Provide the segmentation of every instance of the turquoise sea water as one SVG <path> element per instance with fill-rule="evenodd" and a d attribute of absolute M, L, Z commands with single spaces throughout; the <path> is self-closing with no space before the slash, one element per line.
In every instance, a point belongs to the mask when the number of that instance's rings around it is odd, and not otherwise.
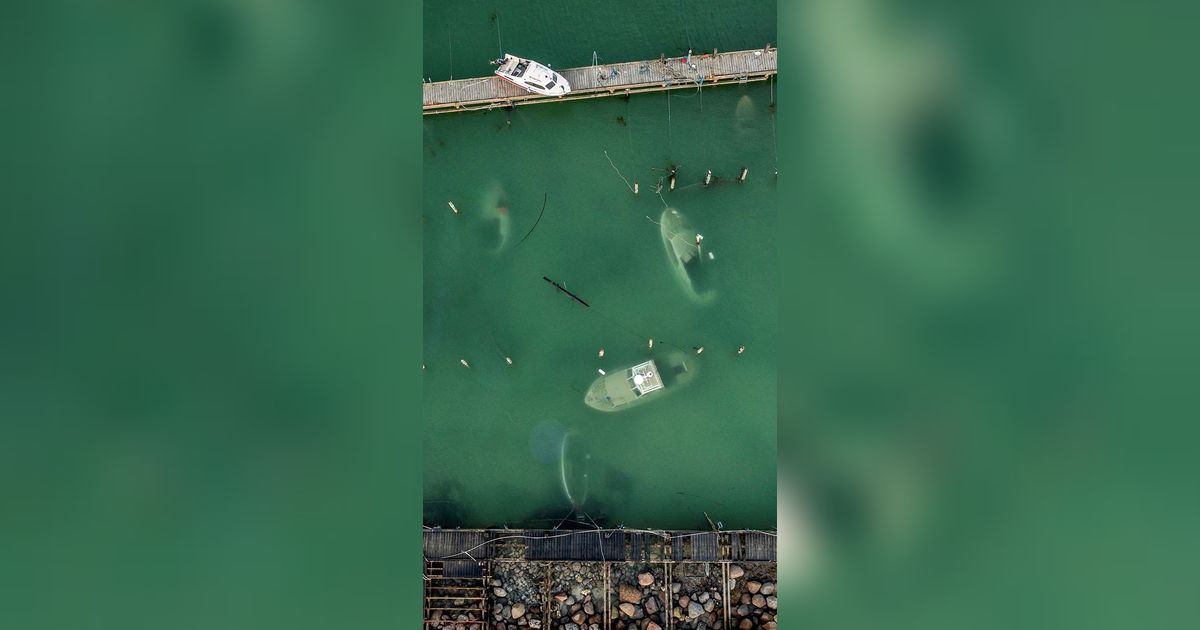
<path fill-rule="evenodd" d="M 616 526 L 705 527 L 704 512 L 727 527 L 772 527 L 775 517 L 776 320 L 775 161 L 771 83 L 740 85 L 641 95 L 426 117 L 424 121 L 424 431 L 426 522 L 444 525 L 552 525 L 578 505 L 577 518 Z M 718 2 L 581 4 L 571 8 L 472 4 L 425 5 L 425 69 L 435 81 L 450 77 L 448 31 L 454 39 L 454 77 L 486 75 L 498 50 L 492 12 L 497 15 L 506 50 L 563 67 L 589 64 L 594 48 L 602 60 L 621 61 L 686 53 L 689 36 L 696 50 L 754 48 L 774 40 L 774 4 L 732 8 Z M 602 368 L 610 373 L 677 348 L 690 353 L 695 380 L 631 410 L 603 414 L 584 405 L 584 392 Z M 704 273 L 716 296 L 707 304 L 692 298 L 671 268 L 657 223 L 666 206 L 679 210 L 704 238 Z M 654 194 L 656 182 L 670 164 L 679 165 L 677 190 Z M 561 283 L 591 305 L 586 309 L 544 281 L 543 275 Z M 706 189 L 700 182 L 710 168 L 719 181 Z M 750 170 L 745 184 L 732 181 L 743 166 Z M 641 191 L 634 196 L 622 177 Z"/>

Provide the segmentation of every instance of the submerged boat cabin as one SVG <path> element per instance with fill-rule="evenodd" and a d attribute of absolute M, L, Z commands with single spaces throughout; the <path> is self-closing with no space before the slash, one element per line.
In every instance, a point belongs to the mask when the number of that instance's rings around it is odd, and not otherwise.
<path fill-rule="evenodd" d="M 589 406 L 602 411 L 616 411 L 636 406 L 650 399 L 656 398 L 666 391 L 691 380 L 693 373 L 688 368 L 685 355 L 680 352 L 669 352 L 666 356 L 660 357 L 659 361 L 667 371 L 662 373 L 654 360 L 647 360 L 631 367 L 605 375 L 595 380 L 586 392 L 585 403 Z"/>

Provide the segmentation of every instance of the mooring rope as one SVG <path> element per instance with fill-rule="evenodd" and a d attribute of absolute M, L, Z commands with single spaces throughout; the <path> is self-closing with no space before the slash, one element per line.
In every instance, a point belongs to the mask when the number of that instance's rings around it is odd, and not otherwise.
<path fill-rule="evenodd" d="M 678 4 L 679 7 L 680 19 L 684 24 L 688 41 L 689 49 L 694 48 L 694 47 L 690 33 L 690 28 L 688 25 L 686 18 L 686 14 L 684 10 L 684 4 L 683 0 L 680 0 Z"/>
<path fill-rule="evenodd" d="M 603 151 L 605 155 L 613 169 L 615 170 L 625 183 L 628 189 L 632 192 L 634 192 L 634 188 L 623 175 L 615 165 L 610 156 L 608 155 L 606 150 Z"/>
<path fill-rule="evenodd" d="M 593 532 L 611 534 L 619 532 L 641 533 L 655 535 L 667 540 L 714 534 L 714 532 L 701 532 L 681 533 L 672 535 L 665 530 L 656 530 L 618 527 L 620 528 L 613 528 L 590 530 L 575 530 L 559 534 L 534 536 L 524 534 L 503 536 L 491 539 L 470 548 L 442 558 L 435 558 L 435 560 L 442 560 L 460 555 L 466 555 L 474 559 L 469 553 L 489 544 L 502 540 L 511 539 L 540 540 L 554 539 L 581 534 L 589 534 Z M 758 530 L 726 530 L 718 533 L 730 533 L 749 532 L 758 533 L 778 538 L 777 532 L 769 532 Z"/>
<path fill-rule="evenodd" d="M 497 33 L 498 43 L 500 50 L 500 56 L 503 57 L 504 51 L 502 44 L 500 26 L 500 15 L 498 12 L 495 14 L 495 18 Z"/>
<path fill-rule="evenodd" d="M 771 98 L 769 106 L 770 112 L 770 117 L 772 129 L 773 149 L 773 154 L 776 176 L 778 173 L 777 133 L 776 131 L 775 112 L 776 108 L 773 93 L 773 81 L 774 77 L 772 76 L 769 82 L 771 93 Z"/>
<path fill-rule="evenodd" d="M 666 91 L 668 110 L 668 155 L 671 151 L 671 106 L 670 104 L 671 92 L 668 88 Z"/>
<path fill-rule="evenodd" d="M 548 199 L 548 193 L 544 193 L 544 198 L 543 205 L 539 214 L 539 216 L 531 228 L 513 248 L 513 251 L 522 244 L 529 237 L 540 222 L 544 213 L 546 206 L 546 202 Z"/>

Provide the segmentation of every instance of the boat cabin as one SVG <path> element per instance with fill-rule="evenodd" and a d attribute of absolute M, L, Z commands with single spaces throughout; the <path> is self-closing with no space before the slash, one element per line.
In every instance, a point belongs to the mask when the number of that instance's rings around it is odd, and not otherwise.
<path fill-rule="evenodd" d="M 628 377 L 630 385 L 636 396 L 640 396 L 663 388 L 664 387 L 661 377 L 658 373 L 657 368 L 651 359 L 628 370 Z"/>

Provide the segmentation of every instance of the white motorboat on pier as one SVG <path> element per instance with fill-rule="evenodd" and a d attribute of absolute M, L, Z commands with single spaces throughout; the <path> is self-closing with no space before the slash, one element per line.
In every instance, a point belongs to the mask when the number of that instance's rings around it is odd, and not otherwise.
<path fill-rule="evenodd" d="M 535 61 L 507 54 L 493 62 L 498 66 L 495 74 L 501 78 L 521 88 L 534 93 L 546 96 L 561 96 L 570 92 L 571 88 L 567 80 L 559 74 L 548 67 Z"/>

